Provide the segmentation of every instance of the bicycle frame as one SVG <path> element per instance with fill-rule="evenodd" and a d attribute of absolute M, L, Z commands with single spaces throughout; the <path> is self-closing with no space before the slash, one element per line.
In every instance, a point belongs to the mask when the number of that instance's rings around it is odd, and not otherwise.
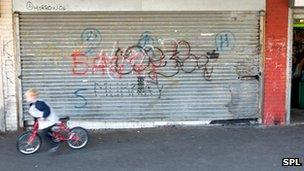
<path fill-rule="evenodd" d="M 32 133 L 28 140 L 28 144 L 32 144 L 34 139 L 35 139 L 36 135 L 37 135 L 39 126 L 38 123 L 37 119 L 36 118 L 33 126 L 33 128 Z"/>
<path fill-rule="evenodd" d="M 57 132 L 52 132 L 51 136 L 56 139 L 62 141 L 74 140 L 77 141 L 79 140 L 79 137 L 74 135 L 76 134 L 74 133 L 69 134 L 70 133 L 70 129 L 67 125 L 67 122 L 63 121 L 62 121 L 54 126 L 59 126 L 59 131 Z M 39 128 L 38 120 L 36 118 L 33 127 L 33 129 L 31 135 L 28 140 L 28 144 L 32 144 L 38 132 Z M 62 133 L 63 132 L 68 133 L 68 137 Z"/>
<path fill-rule="evenodd" d="M 63 121 L 60 123 L 55 125 L 55 126 L 59 126 L 59 131 L 57 132 L 52 132 L 52 137 L 61 141 L 63 141 L 72 140 L 70 139 L 76 140 L 73 133 L 67 137 L 65 135 L 64 136 L 62 132 L 69 133 L 70 133 L 70 130 L 68 126 L 67 127 L 67 122 L 63 122 Z"/>

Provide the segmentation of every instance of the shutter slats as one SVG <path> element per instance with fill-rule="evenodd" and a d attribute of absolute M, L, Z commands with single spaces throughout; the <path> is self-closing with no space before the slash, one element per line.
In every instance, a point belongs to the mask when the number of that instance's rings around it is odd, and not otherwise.
<path fill-rule="evenodd" d="M 108 121 L 189 121 L 223 119 L 254 118 L 260 117 L 259 108 L 259 98 L 260 85 L 255 76 L 259 74 L 259 12 L 241 12 L 223 11 L 221 12 L 114 12 L 52 13 L 20 13 L 20 29 L 22 80 L 22 89 L 23 93 L 29 88 L 34 87 L 40 90 L 42 99 L 48 101 L 59 115 L 68 115 L 72 117 L 86 119 L 90 118 L 102 119 Z M 115 54 L 119 46 L 126 59 L 115 60 L 119 53 Z M 118 73 L 114 68 L 121 63 L 127 74 Z M 206 58 L 213 50 L 219 54 L 218 58 Z M 134 48 L 129 53 L 124 50 L 133 46 L 146 46 L 142 49 Z M 141 71 L 135 72 L 135 64 L 146 67 Z M 24 115 L 26 118 L 27 105 L 23 102 Z M 159 59 L 162 53 L 164 56 L 161 67 Z M 86 55 L 77 55 L 76 50 Z M 99 58 L 98 54 L 103 54 L 104 58 Z M 176 43 L 183 40 L 178 47 Z M 77 56 L 73 62 L 73 54 Z M 133 72 L 127 73 L 133 68 Z"/>

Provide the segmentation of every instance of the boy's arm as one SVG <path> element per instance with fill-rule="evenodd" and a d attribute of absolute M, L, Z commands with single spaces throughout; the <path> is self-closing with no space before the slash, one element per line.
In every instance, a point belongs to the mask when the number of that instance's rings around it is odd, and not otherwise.
<path fill-rule="evenodd" d="M 50 114 L 50 108 L 45 102 L 41 101 L 37 101 L 35 104 L 35 106 L 38 110 L 43 112 L 43 113 L 42 117 L 45 118 L 49 116 Z"/>

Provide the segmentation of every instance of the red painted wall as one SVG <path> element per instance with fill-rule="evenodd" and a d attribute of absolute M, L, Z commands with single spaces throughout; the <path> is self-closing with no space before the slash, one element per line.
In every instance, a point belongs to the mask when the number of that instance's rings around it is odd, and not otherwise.
<path fill-rule="evenodd" d="M 263 123 L 267 125 L 280 124 L 285 124 L 286 120 L 285 100 L 286 98 L 286 72 L 287 66 L 286 62 L 287 56 L 288 25 L 288 0 L 266 0 L 266 30 L 265 49 L 265 53 L 264 88 L 263 120 Z"/>

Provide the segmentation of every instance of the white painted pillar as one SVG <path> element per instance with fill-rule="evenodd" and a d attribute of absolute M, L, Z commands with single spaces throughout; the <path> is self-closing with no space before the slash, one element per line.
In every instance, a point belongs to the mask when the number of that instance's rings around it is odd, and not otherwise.
<path fill-rule="evenodd" d="M 1 90 L 0 96 L 1 100 L 0 101 L 0 130 L 8 130 L 10 131 L 17 130 L 18 126 L 18 115 L 17 108 L 18 104 L 17 100 L 16 81 L 16 63 L 14 51 L 14 47 L 13 24 L 12 0 L 0 0 L 0 10 L 1 14 L 0 19 L 0 38 L 1 70 L 2 70 L 0 78 L 0 92 Z"/>

